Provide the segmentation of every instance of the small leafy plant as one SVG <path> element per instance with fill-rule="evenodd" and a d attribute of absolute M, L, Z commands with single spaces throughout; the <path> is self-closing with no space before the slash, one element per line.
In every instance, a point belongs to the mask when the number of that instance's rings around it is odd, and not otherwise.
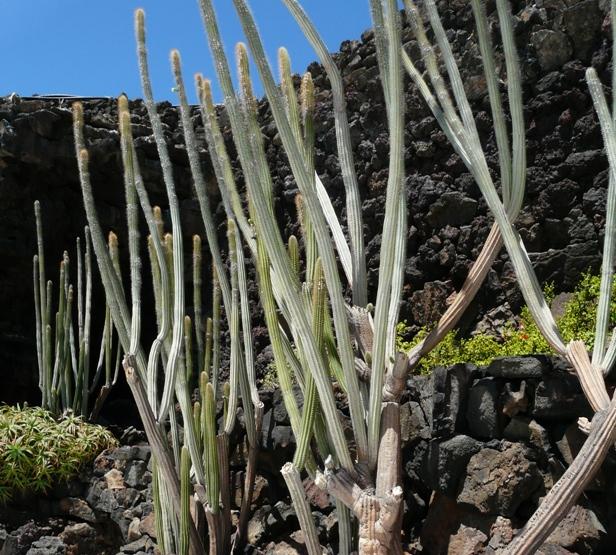
<path fill-rule="evenodd" d="M 482 366 L 487 365 L 497 357 L 552 353 L 552 350 L 534 321 L 528 307 L 524 305 L 517 323 L 508 325 L 500 336 L 484 333 L 478 334 L 468 338 L 459 338 L 456 330 L 449 332 L 438 346 L 420 361 L 416 370 L 420 373 L 427 373 L 437 366 L 450 366 L 457 363 L 466 362 Z M 583 275 L 570 298 L 565 304 L 563 313 L 557 321 L 564 339 L 570 341 L 577 337 L 581 338 L 591 350 L 594 343 L 594 331 L 600 288 L 601 276 L 588 272 Z M 409 352 L 428 335 L 428 330 L 424 328 L 410 340 L 406 339 L 410 327 L 404 322 L 400 322 L 397 327 L 397 348 L 403 352 Z M 616 300 L 613 295 L 610 310 L 610 319 L 612 326 L 616 321 Z M 550 300 L 554 297 L 552 285 L 547 285 L 544 290 L 545 298 Z"/>
<path fill-rule="evenodd" d="M 57 419 L 48 411 L 39 407 L 15 406 L 1 405 L 0 410 L 0 504 L 5 504 L 17 494 L 26 493 L 43 493 L 56 483 L 66 481 L 75 475 L 83 465 L 91 461 L 103 450 L 117 445 L 117 441 L 110 432 L 101 426 L 90 424 L 70 412 Z"/>

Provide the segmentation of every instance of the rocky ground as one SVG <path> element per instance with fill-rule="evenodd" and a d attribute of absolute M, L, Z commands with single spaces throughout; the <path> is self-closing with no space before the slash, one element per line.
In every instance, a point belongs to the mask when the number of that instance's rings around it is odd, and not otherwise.
<path fill-rule="evenodd" d="M 496 360 L 485 369 L 466 364 L 437 369 L 429 376 L 412 377 L 402 405 L 403 474 L 405 498 L 404 539 L 408 553 L 463 555 L 497 555 L 529 517 L 544 494 L 562 474 L 585 440 L 576 419 L 593 415 L 575 379 L 558 359 L 539 356 Z M 156 537 L 152 514 L 150 451 L 141 434 L 134 431 L 124 435 L 124 446 L 101 454 L 78 480 L 55 488 L 46 498 L 28 499 L 0 511 L 0 555 L 138 554 L 154 553 Z M 264 432 L 246 550 L 247 554 L 296 555 L 305 553 L 298 522 L 279 471 L 284 462 L 292 458 L 294 440 L 279 389 L 265 393 Z M 616 548 L 616 493 L 611 475 L 616 471 L 616 457 L 610 455 L 597 478 L 541 549 L 542 555 L 611 554 Z M 313 485 L 306 484 L 322 544 L 336 553 L 337 525 L 327 496 Z M 239 509 L 244 462 L 238 450 L 232 457 L 233 482 L 236 486 L 235 510 Z"/>

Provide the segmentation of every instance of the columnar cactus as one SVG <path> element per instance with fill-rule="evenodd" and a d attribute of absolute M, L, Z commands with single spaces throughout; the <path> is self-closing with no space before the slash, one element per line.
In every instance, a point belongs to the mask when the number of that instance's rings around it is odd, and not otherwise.
<path fill-rule="evenodd" d="M 40 203 L 36 201 L 34 205 L 37 237 L 37 253 L 33 258 L 33 275 L 37 355 L 42 406 L 55 413 L 61 413 L 68 410 L 91 419 L 95 420 L 115 382 L 121 353 L 118 347 L 113 345 L 113 328 L 110 318 L 106 316 L 95 374 L 91 377 L 91 350 L 92 292 L 93 282 L 90 232 L 87 226 L 84 231 L 84 248 L 80 237 L 76 241 L 76 265 L 77 291 L 71 283 L 69 252 L 64 252 L 60 266 L 57 308 L 54 320 L 51 319 L 54 305 L 52 280 L 46 282 L 43 226 Z M 110 234 L 108 246 L 111 253 L 114 249 L 114 236 Z M 94 404 L 90 408 L 90 396 L 98 391 Z M 103 371 L 105 369 L 105 383 L 99 387 Z"/>

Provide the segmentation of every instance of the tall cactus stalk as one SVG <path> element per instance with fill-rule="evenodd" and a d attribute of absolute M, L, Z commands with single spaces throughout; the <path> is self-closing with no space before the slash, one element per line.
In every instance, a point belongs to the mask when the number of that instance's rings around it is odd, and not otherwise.
<path fill-rule="evenodd" d="M 190 502 L 192 491 L 192 487 L 190 475 L 191 465 L 191 461 L 189 451 L 187 447 L 183 445 L 181 453 L 180 478 L 181 488 L 181 504 L 180 527 L 180 533 L 178 555 L 188 555 L 190 544 L 190 526 L 192 518 L 190 511 Z"/>

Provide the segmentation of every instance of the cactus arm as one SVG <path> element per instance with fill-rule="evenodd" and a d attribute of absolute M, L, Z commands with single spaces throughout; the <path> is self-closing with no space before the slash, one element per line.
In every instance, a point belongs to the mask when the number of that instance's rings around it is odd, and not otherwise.
<path fill-rule="evenodd" d="M 181 454 L 180 441 L 179 430 L 176 412 L 174 406 L 169 412 L 169 424 L 170 426 L 169 435 L 171 438 L 171 445 L 176 471 L 180 468 L 180 458 Z"/>
<path fill-rule="evenodd" d="M 385 7 L 385 23 L 388 43 L 389 83 L 389 118 L 390 146 L 389 173 L 386 198 L 384 225 L 379 267 L 379 282 L 375 307 L 375 325 L 374 348 L 372 363 L 372 375 L 370 385 L 368 421 L 368 437 L 369 463 L 371 468 L 376 468 L 380 431 L 380 420 L 383 382 L 386 365 L 388 321 L 391 317 L 390 306 L 394 300 L 397 307 L 401 291 L 394 291 L 393 286 L 399 283 L 398 273 L 403 272 L 404 268 L 399 266 L 394 268 L 397 236 L 406 232 L 396 226 L 401 223 L 397 213 L 404 194 L 404 117 L 400 57 L 399 14 L 394 1 L 390 0 Z"/>
<path fill-rule="evenodd" d="M 510 203 L 506 205 L 512 221 L 516 219 L 524 199 L 526 179 L 526 148 L 525 127 L 521 86 L 522 82 L 520 65 L 514 38 L 512 15 L 507 0 L 496 0 L 497 9 L 505 59 L 507 75 L 507 93 L 511 120 L 512 138 L 512 173 Z"/>
<path fill-rule="evenodd" d="M 81 249 L 81 242 L 80 237 L 77 237 L 76 242 L 77 270 L 77 311 L 78 333 L 78 341 L 80 345 L 83 338 L 84 329 L 83 328 L 84 324 L 83 303 L 83 255 Z"/>
<path fill-rule="evenodd" d="M 375 43 L 377 47 L 377 57 L 386 104 L 388 117 L 396 117 L 392 112 L 392 88 L 390 84 L 390 59 L 389 50 L 390 36 L 389 25 L 384 25 L 390 21 L 386 19 L 384 10 L 385 4 L 371 0 L 371 12 L 374 21 Z M 404 272 L 395 272 L 391 286 L 389 306 L 387 320 L 385 358 L 386 368 L 389 370 L 394 359 L 395 351 L 396 334 L 395 329 L 398 322 L 400 296 L 403 284 Z M 395 216 L 398 220 L 395 227 L 398 231 L 395 236 L 394 253 L 394 264 L 396 268 L 404 267 L 406 259 L 406 241 L 407 219 L 406 195 L 403 191 L 395 211 Z M 400 64 L 400 57 L 391 62 Z"/>
<path fill-rule="evenodd" d="M 287 463 L 281 468 L 281 473 L 286 483 L 290 493 L 292 502 L 300 524 L 304 537 L 304 542 L 309 555 L 323 555 L 324 551 L 319 542 L 316 528 L 300 476 L 298 469 L 293 463 Z"/>
<path fill-rule="evenodd" d="M 300 88 L 300 103 L 303 132 L 304 154 L 307 171 L 311 174 L 316 174 L 315 169 L 315 142 L 316 138 L 314 120 L 316 102 L 315 97 L 314 84 L 310 73 L 306 72 L 302 78 Z"/>
<path fill-rule="evenodd" d="M 216 115 L 216 110 L 211 97 L 211 86 L 210 81 L 205 79 L 201 73 L 195 73 L 194 78 L 195 89 L 198 100 L 198 104 L 205 136 L 205 142 L 212 165 L 217 184 L 222 183 L 222 186 L 218 186 L 222 202 L 227 218 L 231 218 L 239 214 L 243 219 L 243 223 L 248 224 L 243 212 L 240 198 L 236 188 L 230 160 L 226 150 Z M 221 141 L 220 145 L 214 144 L 217 139 Z M 229 178 L 230 184 L 225 183 Z M 215 126 L 216 131 L 212 130 Z M 219 153 L 218 148 L 222 149 Z"/>
<path fill-rule="evenodd" d="M 511 153 L 497 77 L 493 53 L 494 49 L 488 29 L 488 23 L 484 5 L 478 0 L 472 0 L 472 10 L 475 20 L 475 25 L 477 32 L 479 45 L 489 97 L 499 160 L 502 197 L 505 205 L 509 205 L 512 194 L 511 188 L 512 182 Z"/>
<path fill-rule="evenodd" d="M 64 332 L 66 293 L 64 286 L 65 276 L 65 265 L 66 261 L 62 260 L 60 264 L 59 291 L 58 311 L 56 313 L 54 345 L 55 343 L 55 354 L 53 372 L 52 388 L 56 393 L 61 387 L 62 398 L 62 402 L 66 407 L 65 391 L 62 385 L 64 366 Z"/>
<path fill-rule="evenodd" d="M 202 415 L 203 411 L 200 400 L 196 400 L 193 405 L 193 419 L 198 449 L 201 454 L 203 451 L 203 440 L 202 419 Z M 207 484 L 207 469 L 205 469 L 205 465 L 204 463 L 205 475 Z"/>
<path fill-rule="evenodd" d="M 227 225 L 228 229 L 227 233 L 228 237 L 231 281 L 231 311 L 228 315 L 231 344 L 230 373 L 229 380 L 230 386 L 229 405 L 224 424 L 224 431 L 227 436 L 232 432 L 235 423 L 238 398 L 238 387 L 240 379 L 240 368 L 242 356 L 240 342 L 240 311 L 236 241 L 235 224 L 233 220 L 228 220 Z"/>
<path fill-rule="evenodd" d="M 231 521 L 231 489 L 229 465 L 229 438 L 224 432 L 216 436 L 218 456 L 218 464 L 220 480 L 220 497 L 222 504 L 222 522 L 220 526 L 221 530 L 219 546 L 220 548 L 220 553 L 229 553 L 228 545 L 229 541 Z"/>
<path fill-rule="evenodd" d="M 33 255 L 33 285 L 34 295 L 35 317 L 35 325 L 38 371 L 39 375 L 38 380 L 38 386 L 42 395 L 42 405 L 45 409 L 47 405 L 47 393 L 45 385 L 44 353 L 44 341 L 43 336 L 41 302 L 39 280 L 39 255 Z"/>
<path fill-rule="evenodd" d="M 89 228 L 86 226 L 84 230 L 85 255 L 84 259 L 85 263 L 85 298 L 83 331 L 83 379 L 82 390 L 81 411 L 85 416 L 89 411 L 89 392 L 90 370 L 90 348 L 91 326 L 92 294 L 92 276 L 91 243 Z"/>
<path fill-rule="evenodd" d="M 377 56 L 377 63 L 383 70 L 380 75 L 386 106 L 388 105 L 390 97 L 389 88 L 388 55 L 388 51 L 382 0 L 369 0 L 370 12 L 374 35 L 375 48 Z"/>
<path fill-rule="evenodd" d="M 191 118 L 182 75 L 179 53 L 175 49 L 171 54 L 172 68 L 180 105 L 180 112 L 185 141 L 194 187 L 199 204 L 213 263 L 217 269 L 223 302 L 226 311 L 230 310 L 231 295 L 229 283 L 225 274 L 217 236 L 216 227 L 212 215 L 209 200 L 206 194 L 205 180 L 201 169 L 195 133 Z"/>
<path fill-rule="evenodd" d="M 180 530 L 178 555 L 189 555 L 190 539 L 190 525 L 192 521 L 190 510 L 190 503 L 192 492 L 192 485 L 190 477 L 191 461 L 189 451 L 187 447 L 183 446 L 181 451 L 180 474 L 181 513 L 180 514 Z"/>
<path fill-rule="evenodd" d="M 256 253 L 256 243 L 254 237 L 254 232 L 243 211 L 241 200 L 237 190 L 229 156 L 227 152 L 221 130 L 218 123 L 212 98 L 211 87 L 209 80 L 197 79 L 197 91 L 200 101 L 201 111 L 207 143 L 209 147 L 211 160 L 223 199 L 229 197 L 228 203 L 231 207 L 226 209 L 228 217 L 235 216 L 239 227 L 252 252 Z"/>
<path fill-rule="evenodd" d="M 41 341 L 41 358 L 40 371 L 44 392 L 43 396 L 46 400 L 50 400 L 51 390 L 51 367 L 47 364 L 48 358 L 45 353 L 51 350 L 51 346 L 47 344 L 46 331 L 47 327 L 50 323 L 50 312 L 47 308 L 48 304 L 47 291 L 47 283 L 45 275 L 45 267 L 44 244 L 41 213 L 40 202 L 35 200 L 34 207 L 37 239 L 38 275 L 38 279 L 40 315 Z"/>
<path fill-rule="evenodd" d="M 204 451 L 204 460 L 206 472 L 206 489 L 207 503 L 205 507 L 206 517 L 208 523 L 210 542 L 210 555 L 217 555 L 223 541 L 223 524 L 220 511 L 221 477 L 221 471 L 219 463 L 219 443 L 216 433 L 216 406 L 214 390 L 211 383 L 207 381 L 207 376 L 204 371 L 200 377 L 200 388 L 202 403 L 202 411 L 201 415 Z"/>
<path fill-rule="evenodd" d="M 219 509 L 220 487 L 220 473 L 218 455 L 218 449 L 216 437 L 216 405 L 213 387 L 207 380 L 203 373 L 201 377 L 202 403 L 203 410 L 202 415 L 202 428 L 203 432 L 206 475 L 206 490 L 208 501 L 208 505 L 213 513 L 218 513 Z"/>
<path fill-rule="evenodd" d="M 211 371 L 212 349 L 212 339 L 213 327 L 212 318 L 207 318 L 206 322 L 205 331 L 204 359 L 203 366 L 203 372 L 205 372 L 209 381 L 211 378 Z"/>
<path fill-rule="evenodd" d="M 300 280 L 300 259 L 299 246 L 296 235 L 291 235 L 288 240 L 287 245 L 287 249 L 291 265 L 293 272 L 297 277 L 298 281 Z"/>
<path fill-rule="evenodd" d="M 387 319 L 386 343 L 385 352 L 386 367 L 390 368 L 395 356 L 396 346 L 396 327 L 399 321 L 400 301 L 403 285 L 405 273 L 404 268 L 406 262 L 407 224 L 407 204 L 406 195 L 402 194 L 396 211 L 397 221 L 396 227 L 399 231 L 396 235 L 394 249 L 394 264 L 396 268 L 402 268 L 402 271 L 395 272 L 391 286 L 389 308 Z"/>
<path fill-rule="evenodd" d="M 128 231 L 128 239 L 130 266 L 131 298 L 132 304 L 130 339 L 130 353 L 136 352 L 140 341 L 141 321 L 141 263 L 139 255 L 139 242 L 140 238 L 138 222 L 137 196 L 135 182 L 135 163 L 133 157 L 132 143 L 127 142 L 129 138 L 126 133 L 121 133 L 122 138 L 121 143 L 125 191 L 126 212 Z M 120 130 L 130 126 L 130 115 L 128 111 L 128 99 L 123 95 L 118 98 L 118 112 L 120 119 Z"/>
<path fill-rule="evenodd" d="M 426 7 L 428 15 L 436 41 L 442 54 L 443 61 L 451 84 L 451 88 L 462 120 L 463 125 L 468 134 L 467 139 L 471 148 L 481 150 L 474 117 L 464 90 L 462 79 L 449 42 L 435 5 L 434 0 L 426 0 Z"/>
<path fill-rule="evenodd" d="M 108 307 L 106 304 L 105 312 L 105 316 L 100 344 L 99 355 L 97 362 L 96 371 L 89 390 L 89 394 L 93 394 L 99 382 L 105 367 L 105 355 L 107 342 L 108 328 L 110 324 L 110 312 Z"/>
<path fill-rule="evenodd" d="M 65 310 L 64 331 L 64 347 L 65 361 L 64 379 L 65 397 L 64 408 L 69 408 L 73 406 L 73 385 L 77 378 L 77 366 L 75 342 L 74 338 L 72 322 L 72 312 L 74 301 L 74 291 L 71 283 L 68 288 L 67 299 L 67 305 Z M 68 281 L 68 267 L 67 269 L 66 276 Z"/>
<path fill-rule="evenodd" d="M 321 207 L 324 216 L 331 231 L 341 264 L 349 285 L 355 289 L 352 274 L 352 259 L 351 252 L 347 243 L 341 226 L 330 198 L 319 176 L 315 174 L 315 186 L 317 197 Z"/>
<path fill-rule="evenodd" d="M 334 115 L 339 159 L 346 196 L 346 205 L 352 261 L 353 304 L 364 307 L 367 303 L 367 285 L 365 255 L 361 210 L 361 200 L 355 173 L 351 138 L 346 109 L 346 104 L 341 74 L 326 46 L 312 23 L 300 5 L 296 0 L 282 0 L 298 23 L 304 34 L 311 44 L 324 67 L 331 84 L 334 103 Z"/>
<path fill-rule="evenodd" d="M 83 138 L 83 109 L 80 103 L 74 103 L 73 108 L 75 141 L 80 179 L 87 219 L 91 231 L 92 241 L 106 294 L 106 298 L 109 305 L 114 322 L 123 346 L 128 350 L 130 343 L 129 337 L 130 319 L 125 298 L 117 276 L 113 268 L 111 260 L 103 235 L 98 218 L 93 196 L 88 165 L 89 157 Z M 141 375 L 145 375 L 145 362 L 143 354 L 140 349 L 136 356 L 136 370 Z"/>
<path fill-rule="evenodd" d="M 302 413 L 301 431 L 298 439 L 297 446 L 293 461 L 294 466 L 299 470 L 303 469 L 313 433 L 316 412 L 318 404 L 318 399 L 314 381 L 310 372 L 307 372 Z M 312 305 L 311 310 L 313 319 L 312 324 L 316 342 L 319 349 L 324 353 L 324 336 L 325 302 L 326 294 L 322 268 L 319 258 L 317 260 L 312 291 Z"/>
<path fill-rule="evenodd" d="M 163 553 L 169 552 L 170 550 L 167 544 L 167 536 L 163 520 L 163 515 L 166 508 L 164 504 L 161 501 L 162 494 L 159 477 L 160 473 L 156 462 L 156 458 L 153 455 L 152 460 L 152 493 L 154 512 L 155 528 L 158 548 Z"/>
<path fill-rule="evenodd" d="M 249 60 L 246 45 L 240 42 L 236 46 L 236 58 L 239 86 L 241 97 L 240 109 L 241 113 L 241 122 L 244 126 L 249 137 L 248 151 L 252 162 L 256 168 L 257 181 L 261 188 L 266 199 L 269 210 L 273 213 L 274 209 L 273 186 L 272 178 L 266 158 L 262 132 L 258 120 L 258 111 L 257 102 L 253 92 L 252 83 L 249 68 Z M 241 141 L 245 143 L 245 138 Z"/>
<path fill-rule="evenodd" d="M 197 342 L 197 348 L 198 362 L 196 370 L 198 376 L 203 369 L 204 359 L 204 332 L 202 310 L 202 263 L 201 240 L 200 235 L 193 235 L 193 305 L 195 329 L 195 334 Z"/>
<path fill-rule="evenodd" d="M 286 48 L 280 47 L 278 50 L 278 59 L 280 86 L 281 91 L 284 101 L 287 116 L 289 123 L 298 143 L 303 142 L 303 136 L 300 121 L 300 114 L 298 108 L 298 102 L 292 78 L 290 57 Z"/>
<path fill-rule="evenodd" d="M 303 129 L 303 147 L 306 168 L 308 173 L 315 176 L 315 183 L 317 187 L 322 184 L 315 171 L 315 144 L 314 111 L 315 107 L 314 86 L 310 73 L 305 73 L 302 79 L 300 91 L 301 105 L 301 113 Z M 303 208 L 301 194 L 296 195 L 296 201 L 305 247 L 306 268 L 305 281 L 311 283 L 313 279 L 318 252 L 312 224 L 308 215 Z M 335 238 L 337 233 L 339 239 L 335 240 L 340 257 L 347 280 L 352 285 L 352 263 L 348 246 L 341 229 L 336 229 L 336 225 L 340 222 L 335 218 L 329 217 L 328 222 Z"/>
<path fill-rule="evenodd" d="M 185 308 L 184 289 L 183 239 L 182 238 L 178 199 L 176 194 L 171 163 L 160 118 L 157 112 L 153 96 L 149 74 L 145 36 L 145 16 L 143 10 L 136 10 L 135 15 L 135 28 L 137 43 L 140 76 L 145 103 L 155 140 L 160 161 L 170 209 L 173 235 L 173 265 L 174 287 L 172 341 L 165 370 L 165 380 L 157 417 L 161 421 L 165 419 L 171 405 L 181 351 L 183 337 L 182 322 Z"/>
<path fill-rule="evenodd" d="M 194 369 L 192 352 L 193 348 L 192 337 L 192 319 L 188 316 L 184 316 L 184 355 L 185 375 L 185 379 L 189 388 L 190 388 L 190 383 L 194 374 Z"/>
<path fill-rule="evenodd" d="M 251 331 L 252 328 L 250 316 L 250 310 L 248 292 L 248 283 L 246 273 L 246 263 L 240 238 L 236 231 L 236 248 L 238 264 L 238 281 L 240 297 L 242 326 L 247 383 L 249 387 L 247 392 L 255 410 L 263 407 L 257 389 L 252 336 Z M 244 402 L 248 403 L 248 397 L 246 397 Z"/>
<path fill-rule="evenodd" d="M 601 364 L 606 374 L 612 365 L 605 365 L 601 359 L 605 359 L 607 335 L 609 325 L 612 284 L 614 271 L 613 266 L 616 249 L 616 186 L 614 173 L 616 169 L 616 127 L 605 98 L 602 85 L 594 69 L 590 67 L 586 73 L 586 78 L 595 109 L 600 123 L 610 167 L 610 176 L 608 189 L 606 212 L 605 237 L 602 262 L 602 270 L 595 333 L 595 341 L 592 362 L 596 365 Z"/>
<path fill-rule="evenodd" d="M 158 361 L 164 342 L 168 336 L 171 325 L 171 292 L 169 275 L 167 271 L 163 246 L 161 242 L 163 235 L 163 229 L 162 220 L 159 208 L 152 208 L 143 181 L 133 141 L 128 104 L 125 97 L 119 97 L 125 99 L 118 102 L 122 149 L 129 164 L 127 169 L 133 174 L 133 181 L 142 211 L 145 217 L 149 233 L 148 246 L 153 277 L 154 293 L 157 300 L 157 313 L 158 333 L 150 348 L 147 365 L 147 390 L 151 405 L 155 410 L 158 402 L 156 391 Z"/>
<path fill-rule="evenodd" d="M 192 354 L 185 357 L 180 357 L 179 366 L 175 386 L 175 395 L 180 406 L 184 427 L 184 443 L 188 448 L 190 452 L 197 484 L 202 485 L 205 481 L 205 473 L 203 463 L 203 458 L 199 447 L 200 435 L 197 431 L 193 415 L 193 409 L 191 401 L 191 390 L 188 379 L 189 375 L 192 375 Z M 187 315 L 183 320 L 184 338 L 188 337 L 186 344 L 186 354 L 192 351 L 192 327 L 190 319 Z M 169 411 L 172 416 L 174 411 Z"/>
<path fill-rule="evenodd" d="M 421 39 L 425 39 L 425 31 L 420 20 L 410 19 L 414 24 L 417 39 L 425 53 L 424 61 L 433 82 L 436 97 L 432 92 L 421 74 L 405 51 L 402 52 L 402 59 L 404 67 L 418 89 L 439 125 L 443 130 L 455 151 L 459 155 L 466 165 L 470 166 L 470 160 L 465 147 L 462 143 L 462 128 L 455 111 L 451 114 L 447 114 L 447 107 L 450 103 L 446 89 L 442 85 L 442 78 L 439 73 L 437 81 L 442 87 L 444 93 L 440 94 L 440 87 L 435 86 L 432 78 L 431 51 L 429 43 L 425 44 Z M 413 18 L 410 5 L 406 8 L 410 18 Z"/>
<path fill-rule="evenodd" d="M 260 440 L 256 428 L 255 413 L 263 410 L 263 404 L 259 398 L 256 383 L 256 375 L 254 361 L 252 331 L 250 319 L 250 312 L 244 262 L 239 237 L 237 242 L 238 260 L 238 276 L 240 299 L 242 338 L 244 345 L 244 356 L 241 360 L 240 386 L 242 393 L 243 406 L 246 419 L 246 427 L 249 444 L 253 446 L 258 446 Z"/>
<path fill-rule="evenodd" d="M 218 394 L 218 384 L 220 368 L 221 349 L 220 346 L 221 322 L 221 294 L 215 267 L 212 270 L 213 291 L 212 312 L 212 335 L 213 339 L 212 344 L 212 367 L 210 376 L 214 390 L 215 398 Z"/>

